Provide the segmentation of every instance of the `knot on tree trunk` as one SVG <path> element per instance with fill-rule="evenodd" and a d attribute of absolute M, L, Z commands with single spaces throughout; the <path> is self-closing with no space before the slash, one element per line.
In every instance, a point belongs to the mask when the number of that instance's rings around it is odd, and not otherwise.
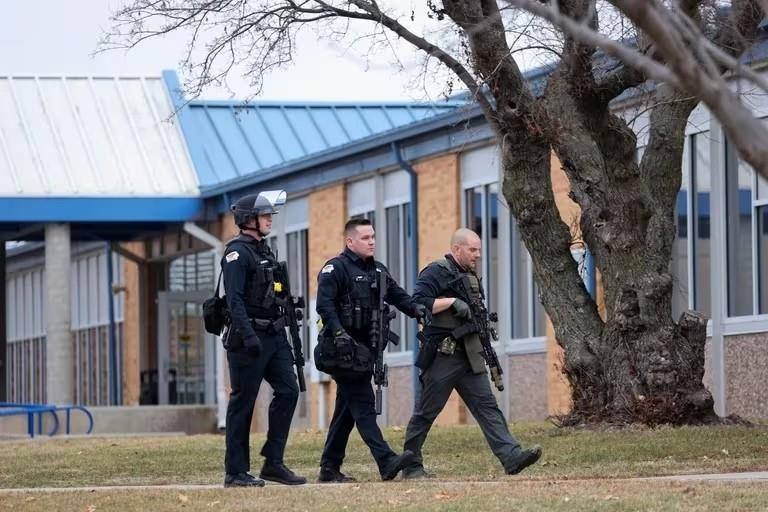
<path fill-rule="evenodd" d="M 673 281 L 672 275 L 668 273 L 661 273 L 650 276 L 646 279 L 643 285 L 643 292 L 645 297 L 650 300 L 657 300 L 667 296 L 672 293 Z"/>
<path fill-rule="evenodd" d="M 544 219 L 547 206 L 546 200 L 543 196 L 529 192 L 533 197 L 527 201 L 524 207 L 518 212 L 517 217 L 518 225 L 523 228 L 542 223 Z"/>
<path fill-rule="evenodd" d="M 637 331 L 641 329 L 643 325 L 643 321 L 640 317 L 640 308 L 637 293 L 633 288 L 623 288 L 617 295 L 614 307 L 614 321 L 616 326 L 619 331 Z"/>

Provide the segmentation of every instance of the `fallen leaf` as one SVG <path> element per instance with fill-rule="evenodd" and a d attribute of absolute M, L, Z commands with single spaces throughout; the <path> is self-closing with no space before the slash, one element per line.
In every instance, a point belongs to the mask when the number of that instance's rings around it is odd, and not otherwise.
<path fill-rule="evenodd" d="M 95 512 L 97 510 L 96 506 L 91 504 L 92 505 L 88 505 L 87 510 L 87 512 Z"/>
<path fill-rule="evenodd" d="M 183 494 L 179 494 L 178 496 L 178 500 L 182 503 L 187 503 L 189 500 L 188 496 L 187 496 Z"/>

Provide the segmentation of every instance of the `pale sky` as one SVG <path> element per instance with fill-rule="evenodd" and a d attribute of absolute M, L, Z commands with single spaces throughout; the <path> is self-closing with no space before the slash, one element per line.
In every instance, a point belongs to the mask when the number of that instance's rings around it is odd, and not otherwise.
<path fill-rule="evenodd" d="M 103 31 L 110 26 L 109 14 L 126 0 L 3 0 L 3 15 L 0 20 L 0 75 L 159 75 L 163 69 L 177 69 L 187 43 L 185 35 L 179 34 L 149 41 L 127 52 L 121 50 L 92 56 Z M 373 68 L 365 71 L 365 64 L 355 52 L 345 52 L 343 47 L 333 47 L 315 42 L 313 35 L 308 34 L 299 42 L 297 60 L 287 69 L 276 71 L 269 76 L 260 99 L 276 100 L 315 101 L 334 100 L 367 101 L 427 99 L 423 88 L 408 86 L 414 72 L 395 72 L 390 64 L 391 56 L 384 55 Z M 231 75 L 230 84 L 238 98 L 250 96 L 252 91 L 246 80 Z M 413 6 L 424 6 L 423 0 L 386 0 L 382 3 L 395 4 L 409 10 Z M 202 95 L 206 98 L 227 98 L 230 94 L 224 89 L 209 90 Z M 442 88 L 442 84 L 429 84 L 430 94 L 437 96 Z"/>

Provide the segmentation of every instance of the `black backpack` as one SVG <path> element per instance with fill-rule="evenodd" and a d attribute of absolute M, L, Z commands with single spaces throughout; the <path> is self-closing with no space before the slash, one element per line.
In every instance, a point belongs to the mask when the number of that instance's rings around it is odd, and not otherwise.
<path fill-rule="evenodd" d="M 223 271 L 220 271 L 216 288 L 212 297 L 205 300 L 202 305 L 203 309 L 203 317 L 205 330 L 209 333 L 220 336 L 224 328 L 228 322 L 228 315 L 226 299 L 219 296 L 219 294 Z"/>

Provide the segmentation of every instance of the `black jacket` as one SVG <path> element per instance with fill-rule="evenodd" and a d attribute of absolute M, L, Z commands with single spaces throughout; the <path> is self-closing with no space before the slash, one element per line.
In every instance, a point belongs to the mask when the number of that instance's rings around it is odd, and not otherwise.
<path fill-rule="evenodd" d="M 343 303 L 351 298 L 358 301 L 365 307 L 375 307 L 377 299 L 370 289 L 370 282 L 375 272 L 380 272 L 386 276 L 387 287 L 385 301 L 409 316 L 414 317 L 414 302 L 410 295 L 394 281 L 385 265 L 371 258 L 364 260 L 349 249 L 345 249 L 341 254 L 327 261 L 318 275 L 318 287 L 316 309 L 326 327 L 332 333 L 344 329 L 359 342 L 370 343 L 370 333 L 367 328 L 353 329 L 343 325 L 341 308 Z"/>
<path fill-rule="evenodd" d="M 281 315 L 277 304 L 269 304 L 269 296 L 274 294 L 274 282 L 277 278 L 277 260 L 265 240 L 258 241 L 250 236 L 242 233 L 228 243 L 222 263 L 225 297 L 233 326 L 244 340 L 257 335 L 249 319 L 255 318 L 274 319 Z"/>

